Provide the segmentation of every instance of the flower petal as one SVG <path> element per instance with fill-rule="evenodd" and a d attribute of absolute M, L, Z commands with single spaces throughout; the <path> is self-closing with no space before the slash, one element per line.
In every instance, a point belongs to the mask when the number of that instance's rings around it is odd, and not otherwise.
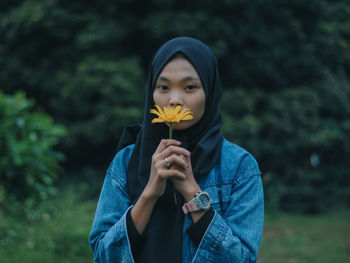
<path fill-rule="evenodd" d="M 192 115 L 189 115 L 182 117 L 181 120 L 192 120 L 194 117 Z"/>
<path fill-rule="evenodd" d="M 163 111 L 160 106 L 156 105 L 154 106 L 157 108 L 158 112 L 162 113 Z"/>
<path fill-rule="evenodd" d="M 165 117 L 169 116 L 171 113 L 171 108 L 168 108 L 164 106 L 163 109 L 164 109 L 164 113 Z"/>
<path fill-rule="evenodd" d="M 179 105 L 175 107 L 174 112 L 176 114 L 178 114 L 180 111 L 182 107 L 183 106 Z"/>
<path fill-rule="evenodd" d="M 189 120 L 193 119 L 193 117 L 192 112 L 188 109 L 184 109 L 179 115 L 179 119 L 182 120 Z"/>
<path fill-rule="evenodd" d="M 160 106 L 156 105 L 155 106 L 160 114 L 162 114 L 159 116 L 163 116 L 161 117 L 165 118 L 165 114 L 161 108 Z"/>
<path fill-rule="evenodd" d="M 159 123 L 166 122 L 166 120 L 159 118 L 154 118 L 152 121 L 152 123 Z"/>
<path fill-rule="evenodd" d="M 151 109 L 150 112 L 151 113 L 157 115 L 159 117 L 162 115 L 157 111 L 155 109 Z"/>
<path fill-rule="evenodd" d="M 151 109 L 149 112 L 158 116 L 158 118 L 153 118 L 152 123 L 162 123 L 170 124 L 175 122 L 179 122 L 182 120 L 190 120 L 194 118 L 192 113 L 189 108 L 184 108 L 181 110 L 182 106 L 178 105 L 174 108 L 172 107 L 170 108 L 163 106 L 163 110 L 160 106 L 156 105 L 155 104 L 156 109 Z"/>

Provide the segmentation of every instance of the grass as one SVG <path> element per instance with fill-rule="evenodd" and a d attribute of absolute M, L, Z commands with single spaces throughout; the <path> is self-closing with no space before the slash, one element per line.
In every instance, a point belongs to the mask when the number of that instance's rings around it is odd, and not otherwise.
<path fill-rule="evenodd" d="M 80 189 L 66 189 L 54 199 L 44 202 L 40 205 L 33 208 L 33 204 L 12 204 L 4 209 L 0 206 L 0 263 L 15 263 L 19 262 L 32 263 L 50 262 L 48 263 L 68 263 L 93 262 L 91 251 L 87 241 L 96 206 L 96 200 L 84 200 L 76 193 L 85 192 Z M 266 214 L 263 238 L 259 256 L 259 263 L 335 263 L 350 262 L 350 226 L 349 221 L 350 211 L 341 211 L 315 216 L 278 213 Z"/>
<path fill-rule="evenodd" d="M 16 207 L 11 207 L 10 211 L 5 214 L 0 207 L 0 263 L 16 263 L 20 262 L 29 263 L 39 263 L 43 262 L 48 263 L 80 263 L 94 262 L 92 256 L 91 250 L 88 243 L 88 236 L 91 226 L 96 206 L 96 201 L 87 200 L 80 200 L 74 190 L 72 189 L 63 192 L 56 198 L 34 208 L 29 204 L 23 204 Z"/>
<path fill-rule="evenodd" d="M 272 214 L 265 215 L 265 223 L 263 237 L 258 262 L 263 263 L 271 262 L 282 263 L 343 263 L 350 262 L 350 211 L 338 211 L 332 213 L 321 215 L 312 216 L 308 215 Z"/>

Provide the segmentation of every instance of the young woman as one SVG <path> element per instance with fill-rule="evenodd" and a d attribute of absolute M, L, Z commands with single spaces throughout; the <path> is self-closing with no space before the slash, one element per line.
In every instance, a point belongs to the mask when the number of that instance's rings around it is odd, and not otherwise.
<path fill-rule="evenodd" d="M 221 86 L 216 58 L 208 46 L 193 38 L 181 37 L 166 42 L 155 54 L 150 65 L 147 95 L 142 126 L 131 126 L 126 128 L 118 146 L 118 151 L 107 172 L 97 208 L 89 240 L 96 262 L 256 262 L 262 234 L 264 210 L 263 205 L 263 191 L 259 168 L 254 158 L 245 150 L 225 139 L 221 133 L 222 121 L 219 108 L 219 100 L 221 96 Z M 179 107 L 193 111 L 193 119 L 174 123 L 174 139 L 168 139 L 168 127 L 163 123 L 151 123 L 155 116 L 149 112 L 157 105 L 172 108 Z"/>

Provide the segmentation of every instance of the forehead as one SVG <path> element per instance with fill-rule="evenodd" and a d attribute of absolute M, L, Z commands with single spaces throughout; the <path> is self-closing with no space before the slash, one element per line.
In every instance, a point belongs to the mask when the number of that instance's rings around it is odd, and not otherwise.
<path fill-rule="evenodd" d="M 199 80 L 199 76 L 196 70 L 190 62 L 186 59 L 182 57 L 176 57 L 168 62 L 165 66 L 160 73 L 158 77 L 158 80 L 164 78 L 171 78 L 186 77 L 190 77 L 195 78 Z"/>

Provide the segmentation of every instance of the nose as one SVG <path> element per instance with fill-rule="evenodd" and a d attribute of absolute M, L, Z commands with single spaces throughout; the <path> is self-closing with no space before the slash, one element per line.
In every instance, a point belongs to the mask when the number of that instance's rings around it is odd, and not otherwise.
<path fill-rule="evenodd" d="M 170 97 L 169 103 L 171 107 L 175 107 L 179 105 L 182 106 L 183 106 L 183 94 L 179 91 L 174 90 L 174 91 L 171 92 Z"/>

